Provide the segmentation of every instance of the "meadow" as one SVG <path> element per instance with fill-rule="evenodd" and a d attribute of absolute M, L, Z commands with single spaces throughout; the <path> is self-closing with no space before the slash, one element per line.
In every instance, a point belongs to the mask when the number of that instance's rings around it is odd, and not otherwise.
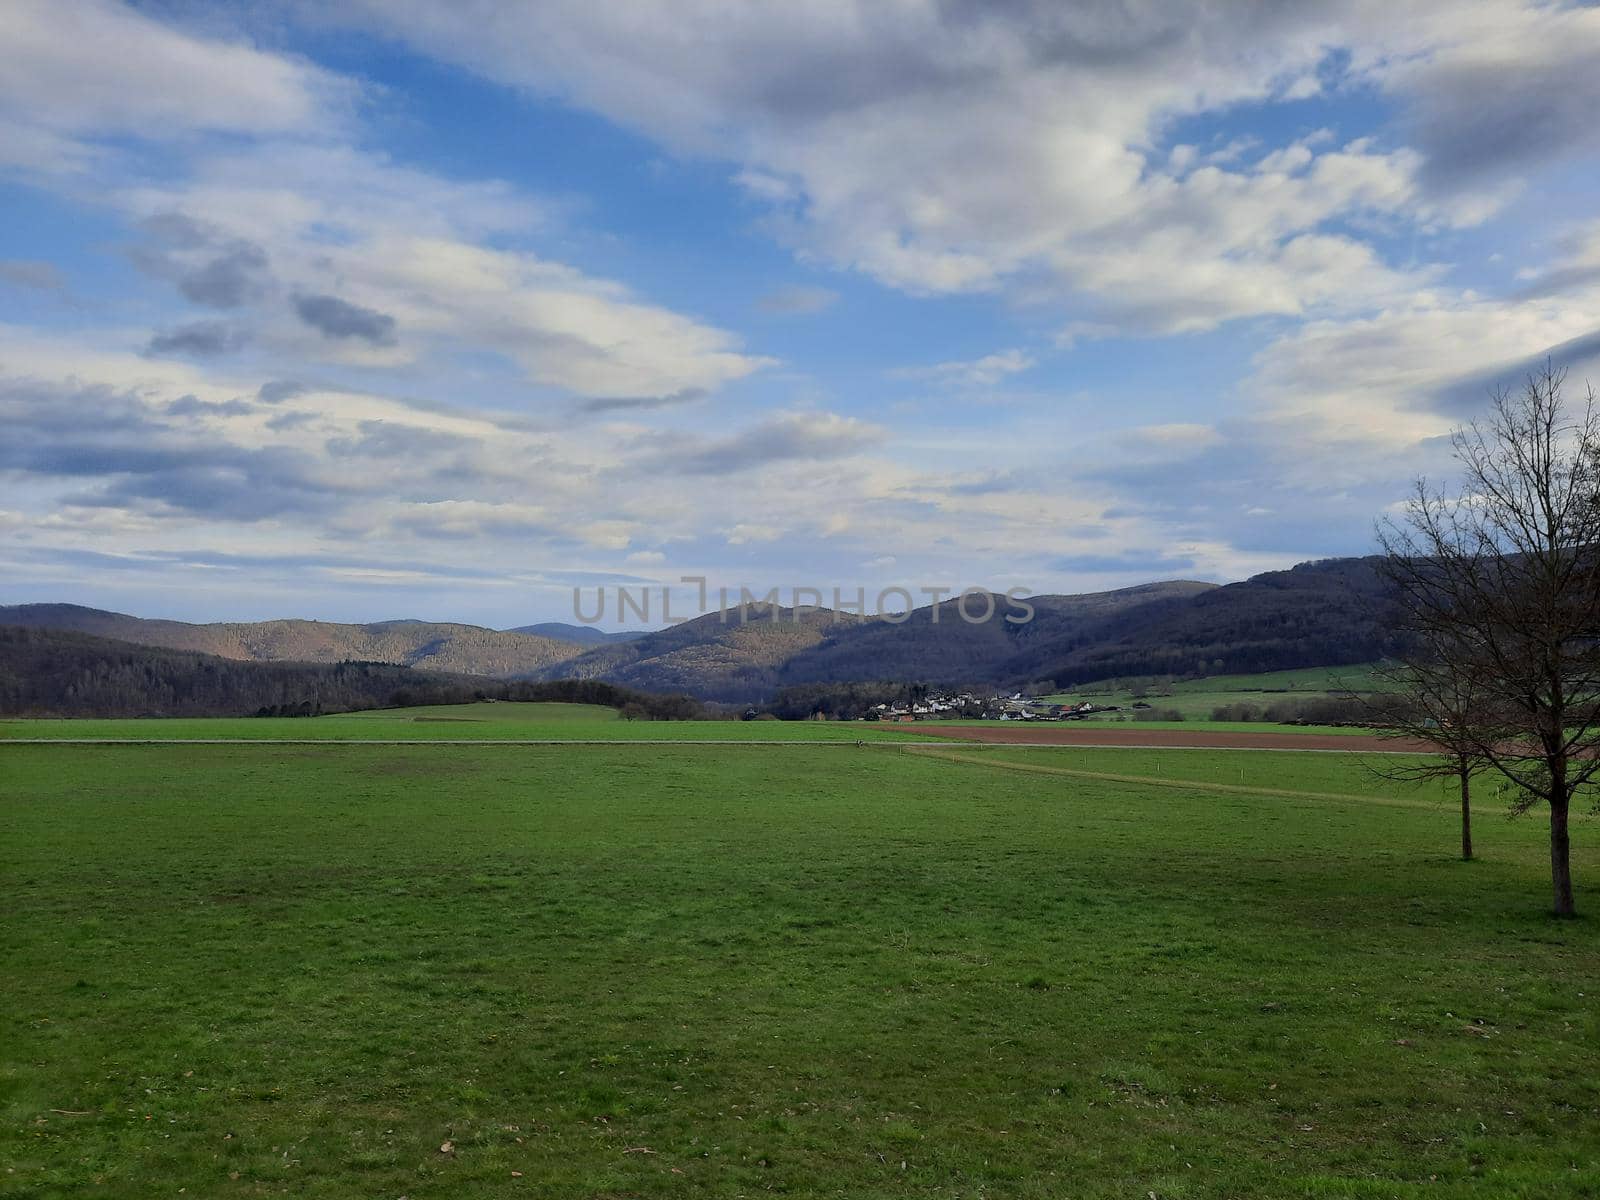
<path fill-rule="evenodd" d="M 1263 708 L 1275 702 L 1341 698 L 1353 691 L 1362 692 L 1381 687 L 1371 663 L 1340 667 L 1322 667 L 1239 675 L 1220 675 L 1168 682 L 1152 681 L 1139 685 L 1115 679 L 1094 683 L 1044 698 L 1050 703 L 1116 705 L 1126 711 L 1092 718 L 1105 721 L 1131 717 L 1130 706 L 1140 699 L 1161 711 L 1178 711 L 1186 721 L 1209 721 L 1214 710 L 1225 705 L 1246 704 Z"/>
<path fill-rule="evenodd" d="M 0 987 L 0 1196 L 621 1197 L 851 1196 L 1190 1197 L 1546 1197 L 1600 1192 L 1600 920 L 1549 920 L 1542 824 L 1481 805 L 1478 862 L 1454 860 L 1454 812 L 1438 791 L 1379 781 L 1354 755 L 906 747 L 888 739 L 856 746 L 462 746 L 260 745 L 0 746 L 0 891 L 6 971 Z M 1580 906 L 1600 904 L 1596 822 L 1575 829 Z"/>
<path fill-rule="evenodd" d="M 624 719 L 616 709 L 582 704 L 489 702 L 378 710 L 311 717 L 272 717 L 73 719 L 0 719 L 0 741 L 44 738 L 253 740 L 404 741 L 592 741 L 829 741 L 852 742 L 869 738 L 904 739 L 913 729 L 868 723 L 810 723 L 767 721 L 657 721 Z"/>

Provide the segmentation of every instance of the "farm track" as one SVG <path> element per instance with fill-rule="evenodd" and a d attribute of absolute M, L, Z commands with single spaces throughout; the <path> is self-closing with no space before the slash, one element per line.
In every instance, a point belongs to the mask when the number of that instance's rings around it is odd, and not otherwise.
<path fill-rule="evenodd" d="M 966 753 L 918 744 L 903 748 L 921 757 L 1004 770 L 1085 780 L 1170 788 L 1193 791 L 1254 796 L 1267 796 L 1403 807 L 1436 808 L 1432 802 L 1350 793 L 1336 793 L 1188 780 L 1162 776 L 1147 776 L 1085 770 L 1011 761 L 980 753 Z"/>
<path fill-rule="evenodd" d="M 884 740 L 860 741 L 841 740 L 665 739 L 477 739 L 258 738 L 174 739 L 152 738 L 0 738 L 0 745 L 137 746 L 141 745 L 314 746 L 446 746 L 457 747 L 488 746 L 501 747 L 574 746 L 731 747 L 742 746 L 815 748 L 820 747 L 857 748 L 879 746 L 899 747 L 921 745 L 940 747 L 945 742 Z"/>
<path fill-rule="evenodd" d="M 919 727 L 919 734 L 992 745 L 1036 746 L 1068 746 L 1084 748 L 1156 748 L 1387 752 L 1428 753 L 1431 749 L 1421 744 L 1364 734 L 1304 734 L 1266 731 L 1150 729 L 1015 728 L 1009 723 L 975 726 L 929 724 Z"/>
<path fill-rule="evenodd" d="M 216 738 L 0 738 L 0 745 L 123 746 L 264 746 L 517 747 L 604 746 L 703 747 L 884 748 L 901 749 L 946 747 L 961 743 L 1025 749 L 1075 748 L 1091 749 L 1275 751 L 1301 753 L 1415 754 L 1431 752 L 1424 746 L 1364 736 L 1261 734 L 1167 730 L 1138 732 L 1108 731 L 1068 731 L 1015 731 L 1016 735 L 1054 732 L 1054 737 L 1007 736 L 1014 731 L 932 725 L 921 738 L 874 738 L 869 740 L 572 738 L 528 739 Z"/>

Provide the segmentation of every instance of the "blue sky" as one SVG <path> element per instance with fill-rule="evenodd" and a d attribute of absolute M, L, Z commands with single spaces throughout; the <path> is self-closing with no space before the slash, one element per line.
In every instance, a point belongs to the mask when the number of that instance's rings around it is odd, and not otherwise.
<path fill-rule="evenodd" d="M 877 4 L 455 4 L 362 0 L 338 6 L 17 0 L 0 8 L 8 64 L 0 78 L 0 482 L 0 602 L 62 600 L 184 619 L 431 617 L 504 626 L 571 615 L 573 585 L 704 577 L 730 587 L 1020 587 L 1036 592 L 1092 591 L 1170 576 L 1221 580 L 1370 547 L 1372 523 L 1419 475 L 1448 476 L 1447 431 L 1543 355 L 1570 366 L 1574 394 L 1600 373 L 1600 9 L 1502 0 L 1407 5 Z"/>

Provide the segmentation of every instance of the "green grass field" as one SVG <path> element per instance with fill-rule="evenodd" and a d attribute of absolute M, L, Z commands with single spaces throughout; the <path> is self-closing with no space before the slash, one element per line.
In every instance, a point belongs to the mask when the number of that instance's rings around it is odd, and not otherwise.
<path fill-rule="evenodd" d="M 867 738 L 904 738 L 913 727 L 851 723 L 816 723 L 765 721 L 628 721 L 612 708 L 574 704 L 493 702 L 381 710 L 304 718 L 237 718 L 0 720 L 0 740 L 47 738 L 316 740 L 343 741 L 416 740 L 667 740 L 700 741 L 735 740 L 855 741 Z"/>
<path fill-rule="evenodd" d="M 1076 730 L 1088 736 L 1098 727 L 1114 725 L 1125 731 L 1156 730 L 1175 730 L 1193 732 L 1245 732 L 1261 735 L 1331 734 L 1356 737 L 1372 735 L 1372 730 L 1360 727 L 1312 725 L 1296 726 L 1262 722 L 1222 722 L 1200 719 L 1180 721 L 1158 721 L 1148 720 L 1116 722 L 1116 714 L 1109 714 L 1105 717 L 1066 722 L 1056 721 L 1015 722 L 1004 723 L 1004 727 L 1014 729 L 1033 729 L 1039 732 L 1042 740 L 1050 738 L 1052 730 Z M 997 721 L 975 718 L 945 721 L 929 720 L 931 724 L 968 728 L 994 728 Z M 906 732 L 916 732 L 920 722 L 888 726 Z"/>
<path fill-rule="evenodd" d="M 258 746 L 1 747 L 0 1196 L 623 1197 L 851 1196 L 1190 1197 L 1546 1197 L 1600 1192 L 1600 864 L 1593 820 L 1578 823 L 1574 863 L 1587 921 L 1548 920 L 1543 827 L 1481 805 L 1478 863 L 1454 862 L 1454 813 L 1437 792 L 1378 782 L 1353 757 L 1280 753 L 716 746 Z"/>
<path fill-rule="evenodd" d="M 1344 667 L 1314 668 L 1241 675 L 1224 675 L 1149 685 L 1137 690 L 1115 680 L 1092 684 L 1045 698 L 1050 703 L 1083 703 L 1117 705 L 1126 710 L 1139 698 L 1161 710 L 1177 710 L 1188 721 L 1208 721 L 1214 709 L 1227 704 L 1248 704 L 1263 708 L 1274 702 L 1317 699 L 1374 689 L 1377 683 L 1372 663 Z M 1103 721 L 1132 716 L 1129 711 L 1092 718 Z"/>

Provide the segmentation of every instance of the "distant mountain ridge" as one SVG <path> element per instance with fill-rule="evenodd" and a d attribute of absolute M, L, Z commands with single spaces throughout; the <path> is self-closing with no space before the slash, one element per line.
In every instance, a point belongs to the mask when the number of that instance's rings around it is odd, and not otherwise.
<path fill-rule="evenodd" d="M 506 632 L 532 635 L 570 642 L 578 645 L 589 646 L 615 642 L 635 640 L 646 635 L 646 631 L 632 631 L 606 632 L 589 625 L 578 625 L 559 622 L 545 622 L 512 628 Z"/>
<path fill-rule="evenodd" d="M 1382 615 L 1382 589 L 1373 558 L 1315 561 L 1225 586 L 1179 579 L 1094 594 L 1028 596 L 1035 615 L 1023 624 L 1005 620 L 1015 613 L 999 595 L 988 621 L 966 621 L 954 600 L 918 609 L 902 620 L 865 619 L 824 609 L 808 611 L 797 624 L 792 609 L 760 605 L 712 614 L 618 645 L 604 645 L 540 670 L 539 678 L 602 678 L 650 691 L 689 691 L 704 698 L 735 702 L 760 700 L 789 685 L 899 680 L 938 684 L 1016 684 L 1045 681 L 1062 686 L 1111 677 L 1238 673 L 1371 662 L 1394 649 Z M 986 607 L 973 598 L 966 609 L 976 617 Z"/>
<path fill-rule="evenodd" d="M 60 629 L 0 625 L 0 718 L 306 716 L 368 709 L 468 703 L 476 700 L 548 701 L 612 707 L 628 716 L 652 719 L 699 719 L 707 713 L 690 698 L 650 695 L 601 681 L 490 680 L 479 676 L 450 674 L 385 663 L 350 661 L 329 664 L 243 661 L 195 652 L 136 644 Z"/>
<path fill-rule="evenodd" d="M 241 661 L 185 650 L 137 644 L 56 628 L 0 626 L 0 713 L 8 716 L 181 717 L 246 716 L 262 712 L 278 715 L 305 715 L 389 706 L 404 697 L 411 703 L 467 701 L 486 680 L 375 662 L 308 663 Z"/>
<path fill-rule="evenodd" d="M 302 620 L 200 624 L 137 617 L 68 604 L 0 605 L 0 624 L 66 630 L 139 644 L 209 654 L 240 661 L 323 663 L 346 661 L 380 662 L 458 674 L 499 677 L 523 676 L 583 652 L 582 645 L 519 632 L 499 631 L 464 624 L 401 620 L 358 625 Z"/>
<path fill-rule="evenodd" d="M 737 704 L 763 700 L 784 686 L 893 680 L 934 684 L 1012 685 L 1043 680 L 1062 686 L 1113 677 L 1238 673 L 1371 662 L 1391 652 L 1375 558 L 1316 561 L 1224 586 L 1178 579 L 1093 594 L 1028 596 L 1032 620 L 1007 621 L 1019 612 L 999 595 L 987 620 L 967 621 L 954 600 L 921 608 L 896 621 L 817 609 L 802 611 L 762 604 L 712 613 L 652 633 L 615 635 L 554 623 L 498 631 L 467 625 L 404 620 L 354 626 L 297 620 L 203 625 L 154 621 L 70 605 L 0 606 L 0 624 L 61 629 L 250 661 L 374 661 L 499 678 L 601 680 L 649 692 L 680 693 Z M 589 635 L 588 645 L 544 636 L 534 630 L 575 630 Z M 979 617 L 986 606 L 973 597 L 965 610 Z"/>

